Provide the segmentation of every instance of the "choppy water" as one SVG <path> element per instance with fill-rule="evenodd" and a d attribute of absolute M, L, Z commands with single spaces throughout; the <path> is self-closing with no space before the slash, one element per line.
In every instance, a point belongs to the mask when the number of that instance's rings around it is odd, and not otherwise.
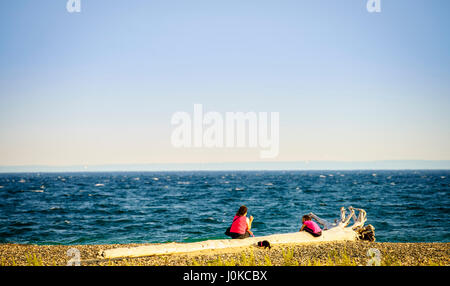
<path fill-rule="evenodd" d="M 253 230 L 256 236 L 279 233 L 299 231 L 301 215 L 312 212 L 331 221 L 339 217 L 339 207 L 344 206 L 362 207 L 367 211 L 369 223 L 375 226 L 377 241 L 410 242 L 450 242 L 449 226 L 450 212 L 450 171 L 234 171 L 196 172 L 144 172 L 0 174 L 0 242 L 48 244 L 95 244 L 181 241 L 181 242 L 220 238 L 225 238 L 224 232 L 240 205 L 245 204 L 249 209 L 249 214 L 254 216 Z"/>

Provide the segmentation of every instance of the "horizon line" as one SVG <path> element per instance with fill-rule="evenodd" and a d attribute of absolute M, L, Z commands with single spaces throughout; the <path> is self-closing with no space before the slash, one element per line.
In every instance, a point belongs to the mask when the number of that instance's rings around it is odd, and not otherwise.
<path fill-rule="evenodd" d="M 10 165 L 0 166 L 0 173 L 19 173 L 42 172 L 115 172 L 178 171 L 261 171 L 291 171 L 300 170 L 316 171 L 325 170 L 357 170 L 450 170 L 450 160 L 382 160 L 360 161 L 336 161 L 304 160 L 302 161 L 281 161 L 275 162 L 265 161 L 261 162 L 257 161 L 249 162 L 224 162 L 194 163 L 159 163 L 137 164 L 108 164 L 86 165 L 61 165 L 57 166 L 47 165 Z"/>

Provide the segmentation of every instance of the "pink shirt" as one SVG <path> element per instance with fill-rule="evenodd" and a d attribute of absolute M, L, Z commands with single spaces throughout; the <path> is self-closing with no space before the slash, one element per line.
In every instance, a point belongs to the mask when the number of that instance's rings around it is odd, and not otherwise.
<path fill-rule="evenodd" d="M 305 221 L 303 224 L 310 229 L 315 233 L 317 233 L 321 232 L 321 228 L 317 225 L 318 224 L 312 221 Z"/>
<path fill-rule="evenodd" d="M 230 232 L 235 233 L 241 234 L 245 234 L 248 228 L 246 218 L 246 216 L 235 216 L 233 219 L 234 221 L 231 226 Z"/>

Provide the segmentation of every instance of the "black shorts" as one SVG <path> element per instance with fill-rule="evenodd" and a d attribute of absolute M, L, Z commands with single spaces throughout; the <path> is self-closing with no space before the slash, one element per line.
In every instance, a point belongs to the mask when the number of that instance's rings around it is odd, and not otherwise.
<path fill-rule="evenodd" d="M 242 239 L 250 237 L 250 233 L 247 231 L 243 234 L 242 234 L 230 232 L 230 235 L 232 239 Z"/>
<path fill-rule="evenodd" d="M 321 230 L 319 233 L 317 233 L 313 232 L 313 230 L 309 228 L 306 226 L 305 226 L 303 230 L 304 230 L 309 233 L 315 237 L 317 237 L 321 236 L 322 232 Z"/>

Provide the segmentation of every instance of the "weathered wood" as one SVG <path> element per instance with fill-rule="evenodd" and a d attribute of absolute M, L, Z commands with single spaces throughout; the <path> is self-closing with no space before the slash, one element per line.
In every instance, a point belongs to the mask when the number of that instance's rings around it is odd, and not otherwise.
<path fill-rule="evenodd" d="M 369 237 L 369 234 L 363 235 L 364 231 L 358 232 L 354 229 L 361 229 L 366 219 L 365 211 L 360 209 L 354 209 L 350 207 L 350 214 L 346 217 L 344 208 L 341 209 L 341 220 L 339 223 L 331 224 L 313 214 L 312 217 L 317 220 L 320 224 L 325 225 L 326 229 L 322 233 L 321 237 L 314 237 L 310 234 L 306 232 L 300 232 L 281 234 L 277 234 L 259 237 L 254 237 L 243 239 L 210 240 L 190 243 L 169 243 L 141 246 L 130 248 L 120 248 L 104 250 L 99 253 L 100 258 L 136 257 L 179 253 L 183 253 L 215 249 L 221 249 L 254 245 L 259 241 L 265 240 L 269 241 L 271 245 L 289 243 L 307 243 L 337 241 L 354 241 L 366 236 Z M 346 227 L 352 217 L 356 223 L 350 227 Z M 359 215 L 356 219 L 355 210 L 359 211 Z"/>

